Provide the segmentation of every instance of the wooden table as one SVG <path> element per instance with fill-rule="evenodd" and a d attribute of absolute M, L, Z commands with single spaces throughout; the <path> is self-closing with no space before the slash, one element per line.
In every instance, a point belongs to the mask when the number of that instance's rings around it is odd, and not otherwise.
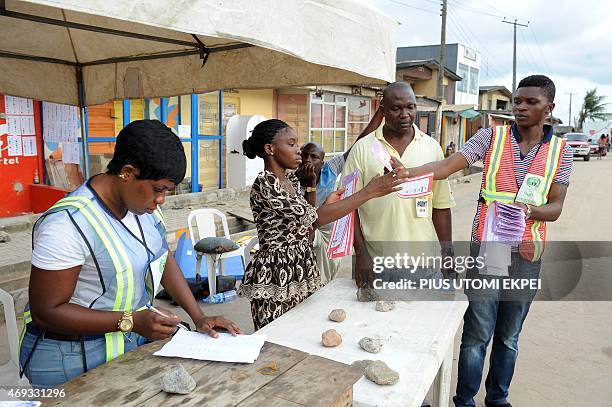
<path fill-rule="evenodd" d="M 357 302 L 354 280 L 336 278 L 301 304 L 262 329 L 257 334 L 266 334 L 269 341 L 348 364 L 361 359 L 383 360 L 389 366 L 400 374 L 399 383 L 389 386 L 380 386 L 363 377 L 354 386 L 354 406 L 390 406 L 419 407 L 433 384 L 434 404 L 440 407 L 448 407 L 452 365 L 454 338 L 467 306 L 467 300 L 460 294 L 457 301 L 416 301 L 398 302 L 394 310 L 386 313 L 376 311 L 374 302 Z M 383 342 L 382 350 L 376 354 L 367 353 L 357 344 L 362 337 L 379 335 Z M 321 333 L 329 329 L 336 329 L 343 338 L 342 344 L 335 348 L 326 348 L 321 345 Z M 347 319 L 341 323 L 329 321 L 327 317 L 330 311 L 336 308 L 343 308 L 347 313 Z"/>
<path fill-rule="evenodd" d="M 154 352 L 161 348 L 164 342 L 155 342 L 141 347 L 69 381 L 62 386 L 66 391 L 67 398 L 53 402 L 46 400 L 42 402 L 44 406 L 191 406 L 296 406 L 312 406 L 343 407 L 352 405 L 352 386 L 362 375 L 361 371 L 351 366 L 276 344 L 266 342 L 256 362 L 251 364 L 213 362 L 153 356 Z M 196 389 L 188 395 L 168 394 L 161 391 L 160 377 L 172 364 L 181 363 L 197 383 Z M 275 374 L 265 375 L 257 371 L 275 361 L 279 371 Z"/>

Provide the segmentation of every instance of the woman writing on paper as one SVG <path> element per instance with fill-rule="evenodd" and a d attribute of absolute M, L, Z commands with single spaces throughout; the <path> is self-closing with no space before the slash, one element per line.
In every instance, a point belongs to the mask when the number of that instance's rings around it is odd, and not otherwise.
<path fill-rule="evenodd" d="M 176 331 L 179 318 L 168 310 L 148 311 L 160 283 L 187 312 L 198 330 L 217 337 L 214 327 L 225 328 L 234 335 L 241 331 L 233 322 L 221 317 L 207 317 L 200 310 L 172 254 L 168 252 L 165 227 L 159 206 L 164 203 L 165 194 L 183 180 L 186 169 L 186 159 L 180 139 L 159 121 L 141 120 L 130 123 L 118 134 L 113 157 L 104 174 L 98 174 L 50 208 L 34 225 L 32 267 L 29 286 L 29 305 L 24 315 L 25 326 L 20 347 L 20 367 L 35 388 L 57 386 L 150 340 L 166 339 Z"/>
<path fill-rule="evenodd" d="M 259 174 L 252 186 L 250 202 L 258 233 L 260 248 L 248 266 L 239 293 L 250 300 L 252 317 L 257 331 L 298 304 L 322 286 L 309 235 L 311 229 L 327 224 L 348 214 L 370 199 L 397 191 L 407 177 L 406 169 L 399 169 L 371 180 L 365 188 L 346 199 L 340 200 L 343 191 L 337 191 L 330 196 L 324 205 L 317 210 L 307 202 L 302 193 L 300 184 L 295 174 L 286 171 L 297 169 L 301 162 L 301 155 L 296 132 L 282 120 L 272 119 L 260 123 L 255 127 L 250 138 L 243 143 L 244 154 L 249 158 L 261 157 L 264 161 L 264 171 Z"/>

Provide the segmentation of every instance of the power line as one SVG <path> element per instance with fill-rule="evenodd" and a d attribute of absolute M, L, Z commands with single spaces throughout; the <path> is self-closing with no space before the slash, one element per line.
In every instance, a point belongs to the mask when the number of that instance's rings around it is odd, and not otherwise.
<path fill-rule="evenodd" d="M 398 0 L 387 0 L 389 1 L 396 4 L 409 8 L 414 9 L 433 14 L 439 14 L 439 12 L 437 11 L 432 10 L 419 7 L 408 4 L 405 3 Z"/>
<path fill-rule="evenodd" d="M 531 51 L 531 48 L 525 36 L 522 31 L 519 30 L 519 34 L 521 35 L 521 38 L 524 42 L 524 47 L 529 55 L 529 58 L 534 62 L 529 64 L 533 65 L 532 66 L 532 68 L 535 68 L 535 72 L 544 72 L 541 68 L 539 63 L 538 62 L 538 61 L 534 56 Z"/>
<path fill-rule="evenodd" d="M 512 15 L 506 11 L 498 8 L 482 0 L 477 0 L 481 3 L 487 6 L 492 9 L 505 14 L 506 15 L 513 18 L 520 19 L 516 16 Z"/>
<path fill-rule="evenodd" d="M 513 22 L 504 20 L 501 22 L 513 25 L 513 72 L 512 93 L 514 97 L 516 89 L 516 82 L 517 60 L 517 48 L 516 46 L 517 42 L 516 40 L 517 26 L 526 27 L 529 23 L 527 21 L 527 25 L 518 23 L 516 19 Z"/>
<path fill-rule="evenodd" d="M 552 71 L 551 67 L 546 58 L 546 57 L 541 48 L 538 40 L 537 39 L 535 32 L 531 26 L 529 26 L 530 32 L 531 32 L 533 37 L 540 52 L 540 54 L 544 60 L 546 66 L 549 72 Z"/>
<path fill-rule="evenodd" d="M 490 59 L 494 59 L 492 54 L 477 37 L 467 26 L 462 27 L 461 24 L 454 15 L 450 14 L 450 18 L 452 22 L 464 35 L 467 40 L 466 43 L 477 49 L 480 48 L 488 55 Z M 498 79 L 502 79 L 503 77 L 492 64 L 489 68 Z M 468 34 L 463 28 L 465 28 L 471 35 Z M 480 47 L 476 44 L 483 45 Z"/>
<path fill-rule="evenodd" d="M 504 18 L 505 16 L 490 13 L 468 6 L 462 4 L 457 1 L 451 0 L 451 4 L 455 6 L 456 7 L 460 8 L 472 13 L 480 15 L 484 15 L 497 18 Z"/>

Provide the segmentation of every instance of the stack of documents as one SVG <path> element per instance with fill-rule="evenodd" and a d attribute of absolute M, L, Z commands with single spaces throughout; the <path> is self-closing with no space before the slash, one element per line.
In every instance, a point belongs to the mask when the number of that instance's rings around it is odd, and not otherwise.
<path fill-rule="evenodd" d="M 172 339 L 167 343 L 158 351 L 153 354 L 157 356 L 175 357 L 214 361 L 241 363 L 253 363 L 258 357 L 262 347 L 267 338 L 265 335 L 239 335 L 234 337 L 230 334 L 224 333 L 219 333 L 219 338 L 213 338 L 205 334 L 183 330 L 179 329 Z"/>
<path fill-rule="evenodd" d="M 526 225 L 524 210 L 517 206 L 496 201 L 488 206 L 480 250 L 479 256 L 484 256 L 485 260 L 485 267 L 479 271 L 479 274 L 502 276 L 508 276 L 508 267 L 511 263 L 511 246 L 517 246 L 521 242 Z"/>
<path fill-rule="evenodd" d="M 493 237 L 486 240 L 498 241 L 509 244 L 517 244 L 521 242 L 526 225 L 525 216 L 523 209 L 517 206 L 500 202 L 494 202 L 494 216 L 492 220 L 492 227 Z"/>

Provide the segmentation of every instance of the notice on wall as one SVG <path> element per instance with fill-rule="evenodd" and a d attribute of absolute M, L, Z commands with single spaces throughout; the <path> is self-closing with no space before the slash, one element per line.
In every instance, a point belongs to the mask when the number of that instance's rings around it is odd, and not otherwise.
<path fill-rule="evenodd" d="M 22 140 L 21 136 L 13 136 L 9 135 L 8 137 L 7 135 L 8 149 L 8 156 L 13 156 L 11 157 L 19 156 L 23 155 Z"/>
<path fill-rule="evenodd" d="M 80 164 L 80 143 L 64 142 L 62 144 L 62 160 L 64 164 Z"/>
<path fill-rule="evenodd" d="M 181 138 L 191 138 L 191 125 L 178 125 L 178 136 Z"/>
<path fill-rule="evenodd" d="M 68 143 L 74 143 L 78 142 L 79 132 L 79 122 L 78 109 L 73 106 L 44 102 L 43 105 L 43 137 L 45 141 Z"/>
<path fill-rule="evenodd" d="M 23 156 L 37 156 L 37 150 L 36 137 L 34 136 L 29 136 L 25 137 L 22 137 L 23 151 Z"/>
<path fill-rule="evenodd" d="M 7 134 L 12 137 L 12 143 L 9 143 L 9 151 L 13 153 L 13 156 L 18 156 L 22 154 L 21 136 L 26 135 L 35 135 L 35 129 L 34 108 L 33 101 L 29 99 L 20 98 L 9 96 L 5 96 L 5 110 L 6 124 L 0 128 L 0 134 Z M 15 137 L 19 137 L 18 143 Z"/>
<path fill-rule="evenodd" d="M 29 99 L 22 98 L 10 96 L 5 96 L 5 111 L 6 115 L 34 115 L 33 100 Z"/>

